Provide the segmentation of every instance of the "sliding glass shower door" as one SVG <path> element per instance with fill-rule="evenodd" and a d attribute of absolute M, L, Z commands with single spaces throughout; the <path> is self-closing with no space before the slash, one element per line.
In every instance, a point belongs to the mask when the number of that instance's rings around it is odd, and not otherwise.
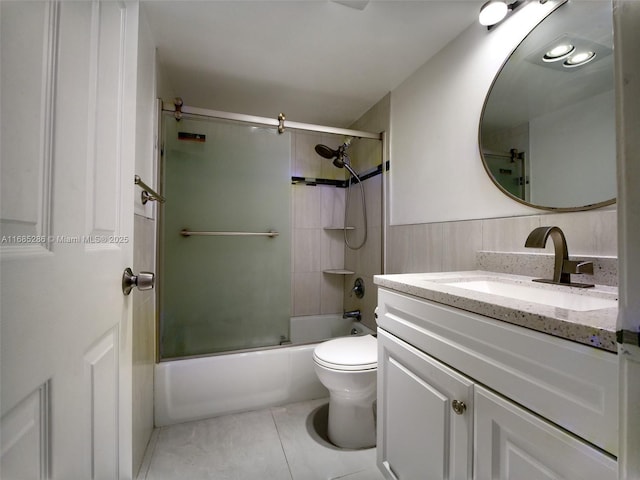
<path fill-rule="evenodd" d="M 272 128 L 264 128 L 215 119 L 187 118 L 177 121 L 169 114 L 164 119 L 164 150 L 162 172 L 163 195 L 168 199 L 162 207 L 159 245 L 160 273 L 159 277 L 160 313 L 160 358 L 165 359 L 276 345 L 289 339 L 291 257 L 290 240 L 290 159 L 291 141 L 289 133 L 279 134 Z M 274 231 L 274 236 L 244 234 L 262 234 Z"/>

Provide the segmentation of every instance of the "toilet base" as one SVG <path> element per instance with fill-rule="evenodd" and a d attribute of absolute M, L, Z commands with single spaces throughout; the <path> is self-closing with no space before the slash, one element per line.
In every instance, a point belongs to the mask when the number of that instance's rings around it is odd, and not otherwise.
<path fill-rule="evenodd" d="M 342 395 L 330 394 L 328 420 L 328 438 L 336 446 L 347 449 L 361 449 L 374 447 L 376 443 L 376 395 L 374 388 L 373 393 L 357 399 L 350 397 L 346 398 Z"/>

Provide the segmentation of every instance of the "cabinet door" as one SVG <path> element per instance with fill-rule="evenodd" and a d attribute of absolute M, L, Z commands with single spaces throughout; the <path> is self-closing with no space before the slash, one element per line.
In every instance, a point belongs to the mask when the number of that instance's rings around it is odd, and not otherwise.
<path fill-rule="evenodd" d="M 476 384 L 474 397 L 475 439 L 474 478 L 479 480 L 492 479 L 496 480 L 509 479 L 545 480 L 557 479 L 570 480 L 615 480 L 617 476 L 617 468 L 615 459 L 587 443 L 513 403 Z"/>
<path fill-rule="evenodd" d="M 473 382 L 429 356 L 381 329 L 378 329 L 378 434 L 377 457 L 378 465 L 388 479 L 398 480 L 471 479 L 472 452 Z M 457 408 L 458 414 L 453 409 L 454 399 Z"/>

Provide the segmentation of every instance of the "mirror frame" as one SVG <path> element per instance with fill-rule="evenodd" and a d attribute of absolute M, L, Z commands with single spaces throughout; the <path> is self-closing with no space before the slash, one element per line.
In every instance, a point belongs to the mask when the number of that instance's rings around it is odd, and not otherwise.
<path fill-rule="evenodd" d="M 535 29 L 551 15 L 568 2 L 566 0 L 560 3 L 541 19 L 531 31 L 517 44 L 504 61 L 494 78 L 486 94 L 479 121 L 478 134 L 478 147 L 481 160 L 486 173 L 493 183 L 503 194 L 521 204 L 537 209 L 556 212 L 575 212 L 591 210 L 615 204 L 618 200 L 616 195 L 612 199 L 576 207 L 554 207 L 537 205 L 526 201 L 514 195 L 501 185 L 495 178 L 489 168 L 482 149 L 482 127 L 488 101 L 490 97 L 498 78 L 515 52 L 520 46 L 533 33 Z M 616 159 L 614 155 L 614 162 Z"/>

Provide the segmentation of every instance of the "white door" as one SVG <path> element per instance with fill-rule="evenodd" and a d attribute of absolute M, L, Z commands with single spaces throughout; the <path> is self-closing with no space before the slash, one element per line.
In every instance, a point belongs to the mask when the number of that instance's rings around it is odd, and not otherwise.
<path fill-rule="evenodd" d="M 131 297 L 124 297 L 121 288 L 122 271 L 132 263 L 134 153 L 138 6 L 125 2 L 7 1 L 0 1 L 1 39 L 1 242 L 1 443 L 0 476 L 3 480 L 46 478 L 69 480 L 131 478 Z"/>
<path fill-rule="evenodd" d="M 472 381 L 394 336 L 379 328 L 378 333 L 379 358 L 378 367 L 378 420 L 377 463 L 387 478 L 395 480 L 417 480 L 421 479 L 464 480 L 471 478 L 472 458 L 473 394 L 474 385 Z"/>

